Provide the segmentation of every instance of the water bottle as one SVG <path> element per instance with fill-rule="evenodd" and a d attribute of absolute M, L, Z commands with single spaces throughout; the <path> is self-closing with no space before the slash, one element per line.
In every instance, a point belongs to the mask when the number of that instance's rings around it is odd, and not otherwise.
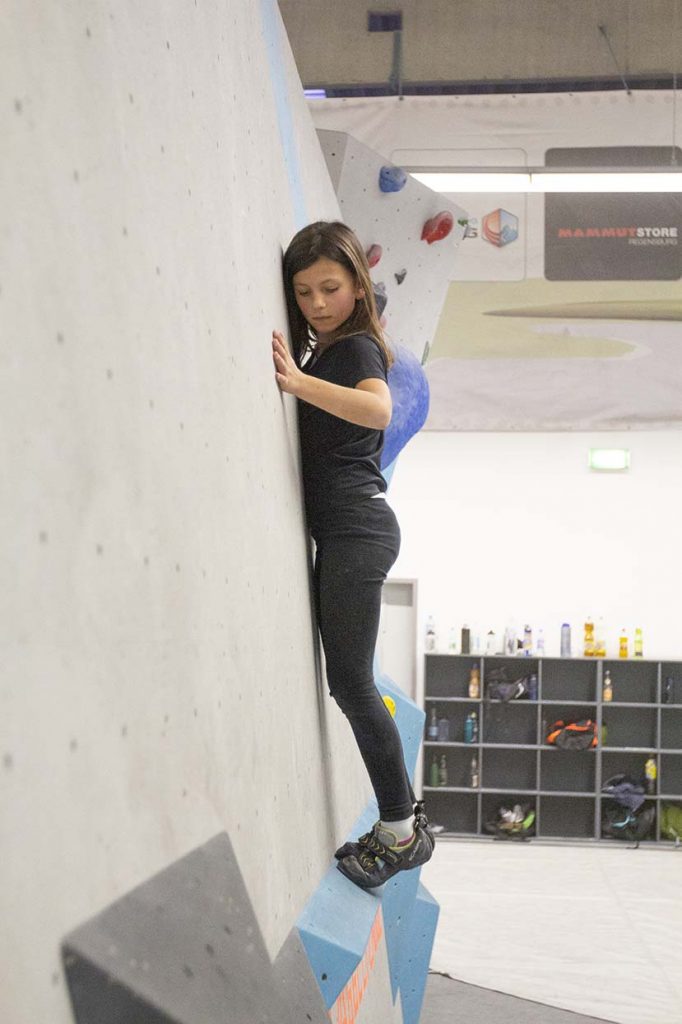
<path fill-rule="evenodd" d="M 528 696 L 529 700 L 534 701 L 538 701 L 538 678 L 536 674 L 531 674 L 529 678 L 528 685 Z"/>
<path fill-rule="evenodd" d="M 545 645 L 544 632 L 541 628 L 538 633 L 536 649 L 537 656 L 544 656 L 545 652 Z"/>
<path fill-rule="evenodd" d="M 431 710 L 429 723 L 427 733 L 427 737 L 429 741 L 438 741 L 438 723 L 436 710 L 435 706 L 432 706 Z"/>
<path fill-rule="evenodd" d="M 569 622 L 564 622 L 561 627 L 561 638 L 560 651 L 561 657 L 571 657 L 571 628 Z"/>
<path fill-rule="evenodd" d="M 433 617 L 429 614 L 426 625 L 425 648 L 426 652 L 431 652 L 435 651 L 436 645 L 436 638 L 435 623 Z"/>
<path fill-rule="evenodd" d="M 650 794 L 655 794 L 656 790 L 657 768 L 656 760 L 651 756 L 645 763 L 645 774 L 647 786 L 647 792 Z"/>
<path fill-rule="evenodd" d="M 470 653 L 470 630 L 468 626 L 464 625 L 461 630 L 461 651 L 462 655 Z"/>
<path fill-rule="evenodd" d="M 524 627 L 523 650 L 523 655 L 529 657 L 532 655 L 532 649 L 533 645 L 532 638 L 532 630 L 530 625 L 526 624 Z"/>
<path fill-rule="evenodd" d="M 450 736 L 450 724 L 448 718 L 442 718 L 438 720 L 437 734 L 438 742 L 449 742 Z"/>

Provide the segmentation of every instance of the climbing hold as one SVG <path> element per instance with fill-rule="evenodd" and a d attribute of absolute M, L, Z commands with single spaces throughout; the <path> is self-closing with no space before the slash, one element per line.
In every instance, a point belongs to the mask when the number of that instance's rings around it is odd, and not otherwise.
<path fill-rule="evenodd" d="M 425 222 L 421 236 L 422 240 L 426 240 L 429 245 L 445 238 L 450 234 L 454 224 L 453 215 L 448 211 L 443 211 Z"/>
<path fill-rule="evenodd" d="M 366 254 L 370 269 L 377 265 L 381 258 L 383 250 L 381 246 L 373 243 L 367 251 Z"/>
<path fill-rule="evenodd" d="M 420 430 L 427 418 L 429 407 L 429 386 L 425 372 L 418 359 L 409 349 L 400 345 L 393 345 L 395 361 L 388 373 L 388 385 L 391 393 L 393 410 L 391 422 L 386 429 L 384 437 L 384 446 L 381 458 L 381 470 L 385 469 L 391 465 L 407 442 Z"/>
<path fill-rule="evenodd" d="M 396 704 L 393 698 L 388 695 L 383 695 L 383 701 L 392 717 L 394 718 L 396 713 Z"/>
<path fill-rule="evenodd" d="M 386 165 L 381 168 L 379 178 L 379 184 L 381 191 L 385 193 L 398 192 L 404 188 L 407 182 L 407 174 L 402 168 L 390 165 Z"/>
<path fill-rule="evenodd" d="M 377 312 L 380 317 L 383 313 L 387 304 L 387 296 L 385 284 L 381 282 L 379 283 L 373 284 L 373 290 Z"/>
<path fill-rule="evenodd" d="M 395 278 L 398 285 L 402 284 L 405 278 L 407 273 L 407 269 L 403 269 L 400 271 L 395 273 Z"/>

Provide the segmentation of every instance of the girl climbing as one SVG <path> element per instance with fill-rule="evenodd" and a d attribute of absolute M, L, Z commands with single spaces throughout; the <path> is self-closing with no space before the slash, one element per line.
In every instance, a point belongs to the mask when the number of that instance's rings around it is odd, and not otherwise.
<path fill-rule="evenodd" d="M 348 718 L 375 791 L 381 818 L 369 833 L 335 851 L 340 871 L 362 888 L 378 887 L 399 871 L 419 866 L 431 858 L 434 842 L 421 801 L 416 803 L 407 772 L 399 732 L 374 682 L 373 661 L 378 630 L 383 583 L 400 550 L 400 531 L 395 515 L 385 498 L 387 486 L 379 467 L 384 431 L 391 419 L 392 405 L 386 375 L 394 359 L 383 337 L 365 254 L 355 234 L 341 222 L 316 222 L 296 233 L 284 256 L 284 281 L 292 338 L 293 358 L 280 331 L 273 331 L 273 356 L 279 388 L 297 398 L 306 517 L 315 544 L 314 591 L 317 620 L 324 648 L 329 691 Z"/>

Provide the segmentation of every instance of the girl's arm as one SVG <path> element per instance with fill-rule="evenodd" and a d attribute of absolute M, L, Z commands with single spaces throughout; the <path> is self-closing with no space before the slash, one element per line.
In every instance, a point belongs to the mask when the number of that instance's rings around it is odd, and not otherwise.
<path fill-rule="evenodd" d="M 280 332 L 274 331 L 273 336 L 273 357 L 276 368 L 276 379 L 281 389 L 333 415 L 352 423 L 378 430 L 384 430 L 390 422 L 392 411 L 391 395 L 387 384 L 379 378 L 371 378 L 361 381 L 353 388 L 341 386 L 306 375 L 295 364 Z"/>

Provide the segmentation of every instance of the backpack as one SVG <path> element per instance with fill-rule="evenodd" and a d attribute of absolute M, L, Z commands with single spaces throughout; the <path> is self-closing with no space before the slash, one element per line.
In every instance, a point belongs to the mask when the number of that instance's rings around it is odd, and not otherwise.
<path fill-rule="evenodd" d="M 562 720 L 555 721 L 549 728 L 546 738 L 546 743 L 567 750 L 585 750 L 598 745 L 597 724 L 589 719 L 566 723 Z"/>
<path fill-rule="evenodd" d="M 668 839 L 673 840 L 678 844 L 682 839 L 682 806 L 678 805 L 664 803 L 661 807 L 660 820 L 660 825 L 661 835 Z"/>
<path fill-rule="evenodd" d="M 602 835 L 605 836 L 639 843 L 648 836 L 652 829 L 655 821 L 655 808 L 652 804 L 636 812 L 614 803 L 606 802 L 602 815 Z"/>
<path fill-rule="evenodd" d="M 486 698 L 491 701 L 506 701 L 521 699 L 528 696 L 528 676 L 523 676 L 513 681 L 507 680 L 506 669 L 502 668 L 493 670 L 486 674 Z"/>

